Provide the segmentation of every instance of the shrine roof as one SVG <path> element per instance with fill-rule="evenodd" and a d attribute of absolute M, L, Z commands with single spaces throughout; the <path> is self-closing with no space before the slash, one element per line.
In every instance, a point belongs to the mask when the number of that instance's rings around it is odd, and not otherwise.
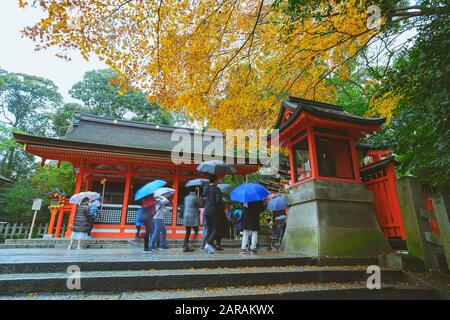
<path fill-rule="evenodd" d="M 179 143 L 179 141 L 171 141 L 172 133 L 176 130 L 183 130 L 193 136 L 195 129 L 162 125 L 158 125 L 136 121 L 117 119 L 87 114 L 77 114 L 73 120 L 63 139 L 64 140 L 98 144 L 151 150 L 172 151 L 173 147 Z"/>
<path fill-rule="evenodd" d="M 292 122 L 303 112 L 310 113 L 322 117 L 364 125 L 380 125 L 385 122 L 385 118 L 366 118 L 347 112 L 341 107 L 336 105 L 320 102 L 290 96 L 287 100 L 283 101 L 282 104 L 278 119 L 274 127 L 281 130 L 288 126 Z M 286 109 L 292 111 L 293 113 L 287 120 L 283 122 L 284 116 L 283 118 Z"/>
<path fill-rule="evenodd" d="M 27 151 L 41 157 L 52 159 L 72 158 L 85 156 L 89 153 L 95 153 L 95 157 L 128 157 L 144 157 L 158 159 L 166 161 L 172 161 L 172 151 L 174 146 L 180 147 L 180 139 L 171 140 L 172 134 L 177 129 L 183 130 L 191 139 L 186 139 L 183 152 L 189 153 L 194 158 L 201 157 L 201 153 L 207 145 L 211 144 L 211 139 L 202 139 L 202 149 L 198 151 L 193 138 L 196 133 L 194 129 L 161 125 L 157 125 L 141 122 L 115 119 L 86 114 L 77 114 L 63 138 L 48 137 L 31 135 L 23 133 L 13 133 L 14 139 L 25 146 Z M 235 159 L 237 168 L 257 168 L 259 164 L 254 163 L 248 158 L 242 158 L 236 155 Z M 203 131 L 203 136 L 216 137 L 223 135 L 218 131 Z M 226 157 L 225 147 L 222 154 L 216 149 L 216 157 Z M 223 140 L 224 148 L 227 142 Z"/>
<path fill-rule="evenodd" d="M 376 162 L 370 164 L 361 168 L 360 169 L 361 174 L 369 174 L 369 173 L 378 171 L 380 168 L 384 168 L 386 165 L 387 164 L 392 162 L 396 165 L 399 163 L 395 160 L 395 156 L 391 156 Z"/>

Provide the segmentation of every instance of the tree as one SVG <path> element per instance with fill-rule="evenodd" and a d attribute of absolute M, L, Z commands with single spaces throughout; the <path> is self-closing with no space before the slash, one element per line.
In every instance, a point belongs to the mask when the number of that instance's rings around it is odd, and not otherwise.
<path fill-rule="evenodd" d="M 222 129 L 238 127 L 265 127 L 272 125 L 277 115 L 280 101 L 287 93 L 329 102 L 334 97 L 334 88 L 317 79 L 326 78 L 328 71 L 344 67 L 342 63 L 357 53 L 360 47 L 376 35 L 379 31 L 367 29 L 365 22 L 366 18 L 363 8 L 354 8 L 352 3 L 344 2 L 337 4 L 334 9 L 338 14 L 319 24 L 315 24 L 313 17 L 304 23 L 295 24 L 287 28 L 282 22 L 289 18 L 282 5 L 275 7 L 268 1 L 173 1 L 113 1 L 104 6 L 97 2 L 85 0 L 73 4 L 63 1 L 40 1 L 38 5 L 48 12 L 48 16 L 32 27 L 27 28 L 25 34 L 39 42 L 38 47 L 58 46 L 64 49 L 78 49 L 85 58 L 94 53 L 115 70 L 123 81 L 121 85 L 125 88 L 136 87 L 144 92 L 150 102 L 159 102 L 165 109 L 187 113 L 194 120 Z"/>
<path fill-rule="evenodd" d="M 58 188 L 68 194 L 66 195 L 71 195 L 74 189 L 74 174 L 72 164 L 63 162 L 59 168 L 55 162 L 51 162 L 43 167 L 37 168 L 37 164 L 29 177 L 20 177 L 12 184 L 4 188 L 0 194 L 0 216 L 2 220 L 17 222 L 23 221 L 31 218 L 32 213 L 31 206 L 34 198 L 40 198 L 44 199 L 42 209 L 38 217 L 41 221 L 48 221 L 48 216 L 49 212 L 48 208 L 49 202 L 45 195 L 54 188 Z"/>
<path fill-rule="evenodd" d="M 149 101 L 157 101 L 164 108 L 174 111 L 183 111 L 194 120 L 222 129 L 272 126 L 278 112 L 279 102 L 288 94 L 324 101 L 333 101 L 336 87 L 327 84 L 327 79 L 337 72 L 344 73 L 351 61 L 362 54 L 373 42 L 384 40 L 389 42 L 408 28 L 442 13 L 448 13 L 448 5 L 443 1 L 423 1 L 418 5 L 409 5 L 404 1 L 329 1 L 281 0 L 277 1 L 251 0 L 245 1 L 185 0 L 147 1 L 115 0 L 106 3 L 88 0 L 74 2 L 45 0 L 34 3 L 49 14 L 41 21 L 25 30 L 25 35 L 38 42 L 37 49 L 56 46 L 62 49 L 61 56 L 67 57 L 65 49 L 77 49 L 87 59 L 90 54 L 95 54 L 115 70 L 123 80 L 123 88 L 136 87 L 144 91 Z M 382 15 L 372 21 L 375 27 L 367 23 L 372 14 L 366 14 L 370 3 L 379 5 Z"/>
<path fill-rule="evenodd" d="M 53 82 L 47 79 L 30 75 L 18 73 L 9 73 L 0 69 L 0 110 L 1 114 L 0 121 L 1 125 L 0 140 L 1 147 L 0 148 L 1 155 L 0 170 L 1 174 L 14 179 L 20 175 L 25 174 L 29 171 L 33 157 L 23 152 L 22 147 L 14 142 L 12 138 L 12 131 L 24 132 L 37 135 L 51 135 L 51 114 L 61 102 L 62 98 Z"/>
<path fill-rule="evenodd" d="M 53 130 L 56 136 L 60 137 L 64 137 L 70 125 L 72 120 L 76 113 L 83 112 L 89 112 L 89 110 L 81 105 L 77 103 L 65 103 L 57 108 L 56 112 L 52 116 L 52 122 Z"/>
<path fill-rule="evenodd" d="M 172 125 L 180 118 L 176 115 L 165 112 L 159 108 L 156 104 L 149 104 L 143 93 L 139 91 L 129 90 L 123 91 L 122 87 L 116 84 L 118 76 L 115 72 L 109 69 L 103 70 L 95 70 L 86 72 L 81 82 L 75 83 L 69 92 L 70 96 L 82 103 L 67 103 L 59 107 L 53 118 L 54 130 L 58 136 L 63 136 L 75 114 L 81 112 L 121 119 L 126 118 L 139 121 L 150 122 L 155 124 Z"/>
<path fill-rule="evenodd" d="M 397 156 L 400 174 L 412 174 L 436 190 L 443 190 L 449 188 L 450 174 L 450 96 L 449 92 L 450 74 L 450 32 L 448 28 L 450 21 L 449 16 L 443 16 L 440 21 L 436 20 L 419 30 L 420 36 L 414 46 L 404 51 L 388 71 L 379 94 L 379 99 L 383 100 L 384 96 L 394 93 L 398 94 L 398 103 L 394 106 L 382 104 L 373 105 L 370 113 L 383 115 L 392 117 L 390 124 L 386 126 L 382 133 L 372 138 L 375 144 L 380 142 L 389 144 Z"/>

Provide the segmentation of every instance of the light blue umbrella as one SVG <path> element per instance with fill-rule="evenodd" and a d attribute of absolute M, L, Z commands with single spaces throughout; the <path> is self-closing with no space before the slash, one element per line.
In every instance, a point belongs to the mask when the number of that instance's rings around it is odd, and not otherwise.
<path fill-rule="evenodd" d="M 269 191 L 259 184 L 255 183 L 247 183 L 239 186 L 233 189 L 230 194 L 231 200 L 245 203 L 264 200 L 270 193 Z"/>
<path fill-rule="evenodd" d="M 275 197 L 270 200 L 267 207 L 269 210 L 276 211 L 284 210 L 287 208 L 286 197 L 285 195 L 281 194 Z"/>
<path fill-rule="evenodd" d="M 175 192 L 176 191 L 172 188 L 165 187 L 161 188 L 160 188 L 155 191 L 154 190 L 153 196 L 156 198 L 161 196 L 164 195 L 167 197 L 168 197 L 172 196 Z"/>
<path fill-rule="evenodd" d="M 217 186 L 221 191 L 221 192 L 225 193 L 229 193 L 233 190 L 234 186 L 231 184 L 218 184 Z"/>
<path fill-rule="evenodd" d="M 187 187 L 204 186 L 208 185 L 209 184 L 209 180 L 207 179 L 193 179 L 188 181 L 185 186 Z"/>
<path fill-rule="evenodd" d="M 134 201 L 140 200 L 150 195 L 155 191 L 160 188 L 164 187 L 167 183 L 166 181 L 160 180 L 155 180 L 153 181 L 148 183 L 142 187 L 136 192 Z"/>

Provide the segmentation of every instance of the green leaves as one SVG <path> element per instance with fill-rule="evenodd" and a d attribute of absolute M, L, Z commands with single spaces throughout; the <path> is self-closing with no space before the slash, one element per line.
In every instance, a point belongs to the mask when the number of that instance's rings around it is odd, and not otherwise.
<path fill-rule="evenodd" d="M 448 28 L 450 21 L 448 16 L 442 16 L 419 30 L 419 37 L 414 46 L 404 51 L 387 74 L 384 90 L 399 92 L 403 97 L 396 109 L 397 113 L 390 125 L 384 129 L 382 133 L 371 139 L 376 140 L 382 139 L 387 140 L 400 162 L 398 169 L 399 174 L 411 174 L 416 176 L 431 188 L 437 190 L 447 189 L 450 178 L 450 98 L 449 94 L 450 72 L 450 32 Z"/>

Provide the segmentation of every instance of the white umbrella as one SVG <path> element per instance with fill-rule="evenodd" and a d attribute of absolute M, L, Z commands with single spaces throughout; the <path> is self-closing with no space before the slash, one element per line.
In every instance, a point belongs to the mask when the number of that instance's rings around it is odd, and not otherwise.
<path fill-rule="evenodd" d="M 74 195 L 69 199 L 69 203 L 79 205 L 84 198 L 88 198 L 90 202 L 91 201 L 98 199 L 100 196 L 100 194 L 96 192 L 89 191 L 83 192 Z"/>
<path fill-rule="evenodd" d="M 153 194 L 153 195 L 155 198 L 163 195 L 169 196 L 168 197 L 173 195 L 175 191 L 174 189 L 166 187 L 164 187 L 156 190 Z"/>

